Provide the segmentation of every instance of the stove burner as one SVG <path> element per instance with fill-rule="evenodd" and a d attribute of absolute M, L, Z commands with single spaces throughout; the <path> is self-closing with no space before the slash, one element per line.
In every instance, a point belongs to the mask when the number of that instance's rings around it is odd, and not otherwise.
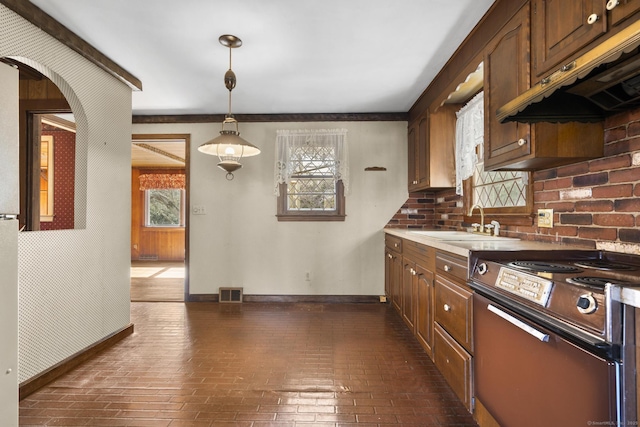
<path fill-rule="evenodd" d="M 608 283 L 619 285 L 627 285 L 631 283 L 625 280 L 614 279 L 599 277 L 579 276 L 579 277 L 566 278 L 566 282 L 577 285 L 584 285 L 594 287 L 603 288 Z"/>
<path fill-rule="evenodd" d="M 626 264 L 622 264 L 605 260 L 586 260 L 584 261 L 575 262 L 574 265 L 584 268 L 588 268 L 600 270 L 635 270 L 632 266 Z"/>
<path fill-rule="evenodd" d="M 513 267 L 527 270 L 535 272 L 562 273 L 566 273 L 579 272 L 582 270 L 568 265 L 556 264 L 540 261 L 515 261 L 508 264 L 508 265 Z"/>

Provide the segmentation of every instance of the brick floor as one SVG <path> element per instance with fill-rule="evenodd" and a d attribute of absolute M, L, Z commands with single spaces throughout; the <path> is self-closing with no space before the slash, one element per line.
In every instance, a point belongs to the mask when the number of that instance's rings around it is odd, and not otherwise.
<path fill-rule="evenodd" d="M 386 304 L 331 304 L 255 303 L 233 304 L 199 303 L 142 303 L 132 303 L 132 320 L 135 325 L 135 334 L 20 402 L 20 426 L 254 426 L 477 426 L 396 313 Z"/>

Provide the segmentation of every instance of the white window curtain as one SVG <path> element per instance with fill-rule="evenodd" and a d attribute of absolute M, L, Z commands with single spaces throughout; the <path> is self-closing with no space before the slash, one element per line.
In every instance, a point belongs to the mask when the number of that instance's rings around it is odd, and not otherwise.
<path fill-rule="evenodd" d="M 463 107 L 457 112 L 456 131 L 456 148 L 455 152 L 456 168 L 456 194 L 463 195 L 463 187 L 462 182 L 473 175 L 478 159 L 476 148 L 483 143 L 484 133 L 484 101 L 483 92 L 480 92 Z"/>
<path fill-rule="evenodd" d="M 321 147 L 332 148 L 335 156 L 335 166 L 333 170 L 333 175 L 335 180 L 342 180 L 345 193 L 349 192 L 349 172 L 347 138 L 347 129 L 323 130 L 278 130 L 276 141 L 275 178 L 275 187 L 274 194 L 279 196 L 279 188 L 282 183 L 290 184 L 292 176 L 295 172 L 290 161 L 290 153 L 297 147 L 305 145 L 311 145 L 317 147 Z"/>

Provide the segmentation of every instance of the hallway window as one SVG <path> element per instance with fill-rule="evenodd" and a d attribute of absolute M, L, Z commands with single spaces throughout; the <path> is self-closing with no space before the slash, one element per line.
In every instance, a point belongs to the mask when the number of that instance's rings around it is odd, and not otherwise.
<path fill-rule="evenodd" d="M 180 227 L 184 226 L 184 190 L 176 189 L 150 189 L 146 191 L 146 226 L 151 227 Z"/>

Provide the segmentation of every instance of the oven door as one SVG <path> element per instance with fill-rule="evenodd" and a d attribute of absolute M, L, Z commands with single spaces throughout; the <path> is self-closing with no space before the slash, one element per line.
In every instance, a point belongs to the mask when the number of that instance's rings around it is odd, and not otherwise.
<path fill-rule="evenodd" d="M 554 333 L 528 320 L 476 293 L 473 298 L 475 392 L 477 398 L 501 426 L 535 427 L 542 426 L 566 426 L 617 425 L 617 382 L 619 367 L 617 363 L 603 359 L 573 344 Z"/>

